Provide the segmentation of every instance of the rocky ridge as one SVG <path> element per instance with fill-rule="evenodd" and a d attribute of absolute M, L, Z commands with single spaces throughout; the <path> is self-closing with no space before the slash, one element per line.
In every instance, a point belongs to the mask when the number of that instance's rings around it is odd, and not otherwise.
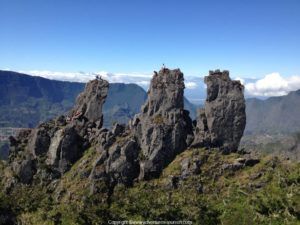
<path fill-rule="evenodd" d="M 73 164 L 78 161 L 87 149 L 91 147 L 96 149 L 97 153 L 89 174 L 85 174 L 91 184 L 91 193 L 99 192 L 99 184 L 103 183 L 110 187 L 120 183 L 129 186 L 138 180 L 147 180 L 158 177 L 166 166 L 180 153 L 192 146 L 201 146 L 209 148 L 216 147 L 225 152 L 236 151 L 245 126 L 245 105 L 243 93 L 243 87 L 240 82 L 230 80 L 228 71 L 221 72 L 217 71 L 211 72 L 205 79 L 207 86 L 207 97 L 205 108 L 200 110 L 196 121 L 191 121 L 188 111 L 184 110 L 184 80 L 183 73 L 178 69 L 172 70 L 163 67 L 159 72 L 154 72 L 148 93 L 148 98 L 141 110 L 128 125 L 115 124 L 111 131 L 102 127 L 103 121 L 102 108 L 106 98 L 109 86 L 107 81 L 98 78 L 87 83 L 85 90 L 77 98 L 75 107 L 71 110 L 68 117 L 61 116 L 41 125 L 34 129 L 21 132 L 16 139 L 11 138 L 11 147 L 9 161 L 9 166 L 15 177 L 10 177 L 7 187 L 8 189 L 18 182 L 29 184 L 38 180 L 48 183 L 59 178 L 70 169 Z"/>
<path fill-rule="evenodd" d="M 179 70 L 168 70 L 164 68 L 155 75 L 152 81 L 148 99 L 141 111 L 128 125 L 115 124 L 109 131 L 101 126 L 102 114 L 95 115 L 96 121 L 91 121 L 85 115 L 83 110 L 75 106 L 68 117 L 59 117 L 32 130 L 23 130 L 16 139 L 11 138 L 11 147 L 10 162 L 0 161 L 0 170 L 2 175 L 0 179 L 0 224 L 107 224 L 113 221 L 169 221 L 191 221 L 196 224 L 214 225 L 219 224 L 229 225 L 236 224 L 297 224 L 300 218 L 299 196 L 300 166 L 290 160 L 267 156 L 258 159 L 244 150 L 235 151 L 231 146 L 236 146 L 241 131 L 235 133 L 235 128 L 226 136 L 223 130 L 216 132 L 214 126 L 222 128 L 220 124 L 228 124 L 237 128 L 242 126 L 232 122 L 232 118 L 242 123 L 243 110 L 233 111 L 240 107 L 234 103 L 242 103 L 242 87 L 239 83 L 235 84 L 220 72 L 207 79 L 212 79 L 212 84 L 221 84 L 215 101 L 208 101 L 212 108 L 225 114 L 221 123 L 220 113 L 202 109 L 203 115 L 199 120 L 208 125 L 204 130 L 197 121 L 191 121 L 182 107 L 183 75 Z M 107 82 L 99 80 L 93 82 L 91 90 L 99 90 L 98 84 L 102 91 L 97 93 L 99 102 L 104 102 Z M 206 142 L 199 137 L 197 132 L 207 134 Z M 223 142 L 213 143 L 213 137 L 217 137 Z M 84 98 L 87 106 L 92 98 Z M 82 96 L 88 96 L 88 87 Z M 212 127 L 207 123 L 212 118 Z M 226 93 L 224 87 L 230 87 Z M 161 157 L 166 161 L 156 160 Z M 237 90 L 232 90 L 233 85 Z"/>

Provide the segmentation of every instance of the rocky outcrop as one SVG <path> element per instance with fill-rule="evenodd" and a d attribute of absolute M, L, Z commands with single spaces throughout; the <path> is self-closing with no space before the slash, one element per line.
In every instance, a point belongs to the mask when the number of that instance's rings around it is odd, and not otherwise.
<path fill-rule="evenodd" d="M 47 165 L 55 173 L 59 172 L 61 174 L 65 173 L 82 155 L 85 150 L 97 139 L 99 132 L 91 132 L 100 129 L 103 123 L 102 109 L 108 90 L 108 82 L 101 79 L 97 79 L 89 82 L 86 86 L 85 91 L 78 96 L 76 105 L 68 117 L 62 116 L 41 124 L 36 128 L 32 130 L 24 131 L 16 138 L 11 138 L 11 149 L 10 158 L 12 170 L 19 176 L 22 183 L 29 183 L 37 170 L 32 168 L 36 165 L 33 162 L 39 163 L 35 167 L 39 167 L 40 164 Z M 23 160 L 24 156 L 27 160 Z"/>
<path fill-rule="evenodd" d="M 139 179 L 150 179 L 154 177 L 158 177 L 163 169 L 176 155 L 184 150 L 190 143 L 192 139 L 192 122 L 189 116 L 189 112 L 184 109 L 183 95 L 184 91 L 184 81 L 183 74 L 179 69 L 171 70 L 164 68 L 157 72 L 155 72 L 151 82 L 147 101 L 142 108 L 142 112 L 136 116 L 132 122 L 131 126 L 137 141 L 141 149 L 140 172 Z"/>
<path fill-rule="evenodd" d="M 107 94 L 109 85 L 108 82 L 102 79 L 96 79 L 87 83 L 84 91 L 77 98 L 75 107 L 70 111 L 70 117 L 65 118 L 59 117 L 56 121 L 56 131 L 51 133 L 51 141 L 47 153 L 47 158 L 46 163 L 51 166 L 57 168 L 62 173 L 68 170 L 72 164 L 80 158 L 85 149 L 89 147 L 92 141 L 96 139 L 95 133 L 92 132 L 93 129 L 101 129 L 103 122 L 102 107 L 105 101 Z M 63 121 L 67 121 L 66 125 Z"/>
<path fill-rule="evenodd" d="M 93 188 L 91 191 L 92 193 L 99 192 L 95 189 L 97 182 L 105 182 L 109 186 L 113 186 L 119 183 L 125 184 L 127 186 L 132 186 L 134 179 L 138 177 L 139 173 L 139 161 L 138 159 L 139 147 L 137 143 L 133 138 L 127 137 L 120 140 L 121 137 L 119 136 L 117 141 L 107 150 L 103 150 L 101 155 L 96 160 L 94 164 L 90 175 L 90 179 L 93 184 Z"/>
<path fill-rule="evenodd" d="M 131 185 L 135 179 L 146 180 L 159 176 L 164 168 L 173 160 L 175 156 L 187 148 L 193 139 L 192 124 L 188 111 L 184 110 L 184 100 L 183 96 L 184 86 L 184 81 L 183 74 L 179 69 L 171 70 L 164 68 L 158 72 L 154 72 L 153 78 L 151 82 L 147 100 L 140 113 L 130 122 L 128 127 L 124 127 L 118 124 L 113 127 L 112 131 L 104 131 L 99 137 L 100 141 L 99 152 L 103 152 L 95 162 L 90 178 L 93 184 L 92 193 L 97 192 L 97 183 L 104 182 L 111 186 L 118 183 L 122 183 L 126 185 Z"/>
<path fill-rule="evenodd" d="M 96 79 L 91 81 L 87 83 L 84 91 L 77 97 L 75 106 L 71 112 L 71 119 L 76 118 L 81 116 L 85 117 L 88 121 L 93 122 L 100 121 L 99 127 L 101 127 L 103 123 L 103 121 L 102 108 L 108 93 L 109 83 L 106 81 L 100 78 L 101 79 Z"/>
<path fill-rule="evenodd" d="M 207 98 L 205 104 L 205 108 L 198 111 L 197 122 L 195 130 L 195 139 L 192 146 L 220 147 L 223 151 L 228 152 L 237 150 L 246 125 L 245 102 L 243 91 L 244 88 L 240 81 L 235 81 L 230 79 L 228 70 L 223 72 L 218 70 L 214 71 L 210 71 L 208 76 L 205 77 L 205 82 L 207 85 Z"/>
<path fill-rule="evenodd" d="M 36 171 L 35 161 L 29 158 L 27 159 L 18 161 L 14 161 L 12 164 L 12 169 L 17 177 L 21 183 L 28 184 L 32 181 L 33 176 Z"/>
<path fill-rule="evenodd" d="M 71 124 L 57 131 L 54 135 L 51 140 L 51 144 L 48 150 L 47 158 L 46 163 L 47 164 L 59 169 L 60 172 L 63 173 L 69 169 L 71 165 L 79 159 L 85 149 L 83 146 L 84 140 L 77 132 L 74 125 Z"/>
<path fill-rule="evenodd" d="M 15 161 L 13 160 L 18 157 L 19 152 L 20 152 L 24 151 L 24 148 L 28 145 L 28 141 L 30 138 L 30 134 L 31 136 L 32 129 L 23 129 L 25 130 L 21 130 L 15 138 L 11 136 L 9 138 L 10 143 L 9 152 L 9 158 L 8 156 L 9 162 Z"/>
<path fill-rule="evenodd" d="M 250 167 L 252 167 L 260 162 L 261 161 L 257 158 L 250 155 L 247 156 L 242 158 L 238 158 L 232 163 L 224 163 L 221 167 L 222 170 L 225 171 L 227 170 L 232 171 L 236 171 L 241 169 L 247 166 Z"/>
<path fill-rule="evenodd" d="M 180 153 L 191 146 L 219 147 L 227 151 L 233 151 L 237 148 L 245 126 L 245 107 L 243 93 L 243 86 L 237 81 L 232 81 L 227 71 L 222 72 L 218 71 L 212 72 L 205 79 L 208 95 L 204 109 L 199 109 L 196 124 L 190 119 L 189 112 L 184 109 L 184 79 L 183 74 L 179 69 L 171 70 L 163 67 L 159 72 L 154 72 L 148 93 L 148 98 L 138 114 L 127 125 L 115 124 L 111 130 L 102 127 L 103 122 L 102 107 L 105 101 L 109 86 L 108 82 L 101 79 L 97 79 L 87 83 L 85 91 L 78 96 L 75 107 L 71 110 L 68 116 L 61 116 L 55 119 L 39 125 L 36 129 L 25 131 L 16 139 L 11 138 L 11 150 L 10 161 L 11 167 L 22 183 L 30 183 L 33 178 L 39 175 L 50 180 L 55 179 L 70 169 L 73 164 L 80 159 L 86 149 L 92 146 L 96 151 L 90 173 L 85 175 L 91 183 L 91 193 L 99 192 L 103 183 L 111 190 L 118 182 L 130 187 L 135 180 L 147 180 L 158 177 L 166 166 Z M 191 161 L 187 159 L 182 164 L 182 178 L 199 173 L 202 161 Z M 43 167 L 48 169 L 41 172 Z"/>
<path fill-rule="evenodd" d="M 52 135 L 56 128 L 54 123 L 48 122 L 49 123 L 44 123 L 40 124 L 37 128 L 32 130 L 30 139 L 29 140 L 28 148 L 31 153 L 36 157 L 41 156 L 46 154 L 50 145 Z"/>

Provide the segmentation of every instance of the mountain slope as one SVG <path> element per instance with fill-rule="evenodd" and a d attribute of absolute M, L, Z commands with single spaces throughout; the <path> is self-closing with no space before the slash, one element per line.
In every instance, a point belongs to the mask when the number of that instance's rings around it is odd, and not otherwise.
<path fill-rule="evenodd" d="M 82 91 L 84 84 L 72 82 L 65 82 L 50 80 L 44 78 L 31 76 L 8 71 L 0 71 L 0 127 L 8 126 L 13 127 L 35 127 L 40 121 L 44 121 L 54 117 L 71 108 L 78 93 Z"/>
<path fill-rule="evenodd" d="M 243 138 L 242 138 L 240 147 L 250 151 L 254 151 L 265 154 L 280 155 L 291 159 L 298 162 L 300 158 L 300 116 L 300 90 L 291 92 L 288 95 L 279 97 L 272 97 L 265 100 L 261 100 L 253 98 L 246 101 L 246 105 L 247 123 Z"/>
<path fill-rule="evenodd" d="M 245 131 L 245 134 L 270 134 L 291 133 L 295 132 L 300 131 L 300 90 L 294 91 L 285 96 L 277 97 L 272 97 L 265 100 L 253 99 L 247 99 L 246 104 L 247 123 Z"/>
<path fill-rule="evenodd" d="M 127 123 L 129 119 L 133 118 L 134 115 L 139 112 L 141 105 L 146 101 L 147 95 L 145 91 L 139 86 L 135 84 L 130 84 L 114 83 L 110 85 L 107 98 L 103 108 L 104 120 L 104 127 L 111 127 L 115 122 L 122 123 Z"/>

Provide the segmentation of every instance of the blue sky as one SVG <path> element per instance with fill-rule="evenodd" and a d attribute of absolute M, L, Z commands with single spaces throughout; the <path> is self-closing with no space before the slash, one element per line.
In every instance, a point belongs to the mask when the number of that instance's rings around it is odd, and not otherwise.
<path fill-rule="evenodd" d="M 206 75 L 209 69 L 229 69 L 234 76 L 245 77 L 262 77 L 273 72 L 278 72 L 283 76 L 300 75 L 300 0 L 255 0 L 219 1 L 134 0 L 9 0 L 0 0 L 0 69 L 8 68 L 17 70 L 83 71 L 87 72 L 96 71 L 109 71 L 115 73 L 147 73 L 159 69 L 163 62 L 170 67 L 179 67 L 187 75 Z"/>

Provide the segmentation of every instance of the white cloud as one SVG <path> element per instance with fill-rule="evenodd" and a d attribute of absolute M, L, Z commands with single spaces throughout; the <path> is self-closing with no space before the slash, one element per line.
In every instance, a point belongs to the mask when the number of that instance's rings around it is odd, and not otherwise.
<path fill-rule="evenodd" d="M 43 77 L 48 79 L 59 80 L 67 81 L 80 82 L 88 82 L 88 81 L 93 79 L 98 75 L 112 83 L 136 83 L 143 86 L 148 85 L 150 80 L 152 76 L 151 74 L 128 73 L 112 73 L 104 71 L 95 72 L 91 73 L 87 72 L 65 72 L 43 71 L 39 71 L 35 70 L 33 71 L 19 71 L 17 72 L 28 74 L 34 76 L 38 76 Z"/>
<path fill-rule="evenodd" d="M 153 74 L 133 73 L 112 73 L 104 71 L 92 72 L 61 72 L 49 71 L 45 70 L 43 71 L 33 70 L 31 71 L 19 71 L 17 72 L 28 74 L 34 76 L 38 76 L 43 77 L 48 79 L 68 81 L 77 82 L 87 82 L 95 78 L 95 76 L 100 76 L 104 79 L 109 81 L 111 83 L 134 83 L 141 86 L 146 89 L 148 89 L 152 75 Z M 199 78 L 187 77 L 188 81 L 184 82 L 187 89 L 196 89 L 198 86 Z M 200 79 L 201 83 L 203 81 Z"/>
<path fill-rule="evenodd" d="M 198 85 L 196 84 L 198 83 L 192 82 L 185 82 L 185 87 L 188 89 L 196 89 Z"/>
<path fill-rule="evenodd" d="M 32 70 L 34 71 L 19 71 L 19 72 L 35 76 L 38 76 L 50 79 L 67 81 L 80 82 L 87 82 L 90 80 L 94 79 L 96 75 L 98 75 L 112 83 L 134 83 L 141 86 L 147 90 L 149 86 L 152 75 L 151 73 L 112 73 L 104 71 L 94 72 L 64 72 L 42 71 Z M 272 73 L 265 76 L 264 78 L 257 80 L 250 79 L 237 77 L 236 80 L 240 80 L 245 87 L 245 92 L 246 96 L 263 96 L 267 97 L 272 96 L 278 96 L 285 95 L 292 91 L 300 89 L 300 76 L 296 76 L 284 77 L 277 73 Z M 201 92 L 205 96 L 206 85 L 203 82 L 203 77 L 186 76 L 185 84 L 187 93 L 190 97 L 194 98 L 198 98 Z"/>
<path fill-rule="evenodd" d="M 247 83 L 245 84 L 245 88 L 246 94 L 254 96 L 280 96 L 288 94 L 290 91 L 294 91 L 300 89 L 300 76 L 283 77 L 278 73 L 273 73 L 266 75 L 264 78 L 260 79 L 255 82 L 251 83 Z"/>
<path fill-rule="evenodd" d="M 135 83 L 141 86 L 145 86 L 145 87 L 149 86 L 150 82 L 151 81 L 140 81 Z"/>
<path fill-rule="evenodd" d="M 95 75 L 91 73 L 79 72 L 64 72 L 44 71 L 33 70 L 31 71 L 19 71 L 17 72 L 28 74 L 34 76 L 38 76 L 43 77 L 48 79 L 59 80 L 77 82 L 86 82 L 94 78 L 95 76 Z"/>

